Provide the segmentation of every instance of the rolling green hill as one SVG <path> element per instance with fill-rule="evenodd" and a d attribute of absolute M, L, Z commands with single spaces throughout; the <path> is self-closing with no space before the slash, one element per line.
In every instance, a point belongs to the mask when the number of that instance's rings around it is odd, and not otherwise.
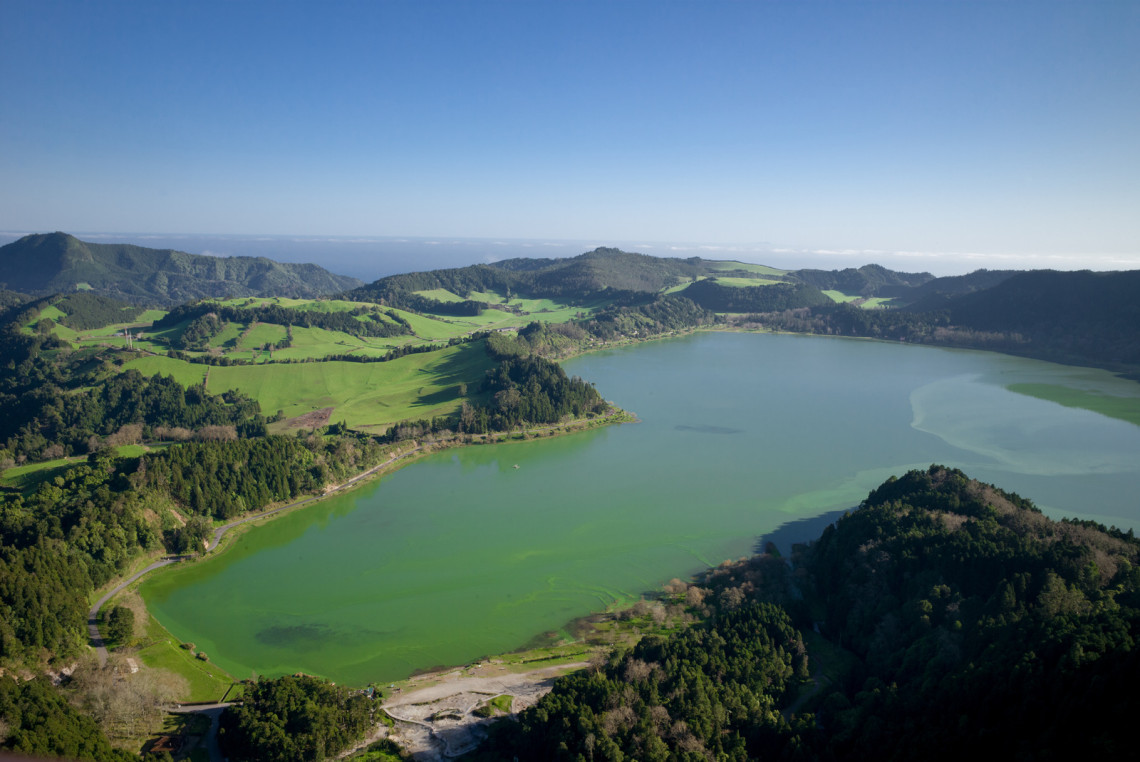
<path fill-rule="evenodd" d="M 63 232 L 27 236 L 0 248 L 0 273 L 6 287 L 36 295 L 85 290 L 139 304 L 170 306 L 199 298 L 262 295 L 310 297 L 341 291 L 359 285 L 358 279 L 333 274 L 314 264 L 286 264 L 259 257 L 215 257 L 168 250 L 160 250 L 125 244 L 101 244 L 84 242 Z"/>

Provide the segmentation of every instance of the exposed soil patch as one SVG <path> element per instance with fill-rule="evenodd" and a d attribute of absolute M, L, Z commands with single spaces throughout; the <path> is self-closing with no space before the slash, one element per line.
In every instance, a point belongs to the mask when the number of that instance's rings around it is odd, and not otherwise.
<path fill-rule="evenodd" d="M 444 675 L 432 675 L 427 679 L 440 681 L 423 688 L 413 688 L 397 693 L 384 703 L 383 710 L 397 722 L 389 736 L 414 755 L 415 760 L 432 761 L 455 757 L 473 749 L 484 736 L 484 725 L 492 719 L 477 712 L 497 696 L 510 696 L 512 714 L 534 704 L 551 689 L 556 676 L 588 666 L 583 662 L 544 668 L 524 673 L 510 673 L 504 665 L 492 663 L 468 670 L 456 670 Z M 499 714 L 488 710 L 489 715 Z"/>
<path fill-rule="evenodd" d="M 290 428 L 318 428 L 327 425 L 334 409 L 333 407 L 327 407 L 319 410 L 310 412 L 287 420 L 284 424 Z"/>

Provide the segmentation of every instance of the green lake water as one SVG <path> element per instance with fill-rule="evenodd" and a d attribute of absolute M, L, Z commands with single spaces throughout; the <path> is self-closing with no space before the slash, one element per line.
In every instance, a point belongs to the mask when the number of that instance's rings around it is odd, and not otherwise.
<path fill-rule="evenodd" d="M 546 440 L 464 448 L 436 454 L 369 485 L 250 530 L 215 560 L 163 572 L 145 581 L 142 592 L 152 613 L 177 637 L 194 643 L 237 677 L 306 672 L 350 684 L 394 680 L 426 667 L 458 664 L 519 647 L 573 619 L 729 558 L 740 557 L 770 538 L 782 546 L 811 537 L 891 475 L 941 462 L 1032 499 L 1049 515 L 1088 518 L 1121 528 L 1140 528 L 1140 426 L 1007 390 L 1012 383 L 1046 384 L 1140 399 L 1140 385 L 1099 372 L 994 354 L 816 337 L 707 333 L 583 356 L 565 364 L 568 372 L 593 381 L 608 399 L 637 414 L 642 422 Z"/>

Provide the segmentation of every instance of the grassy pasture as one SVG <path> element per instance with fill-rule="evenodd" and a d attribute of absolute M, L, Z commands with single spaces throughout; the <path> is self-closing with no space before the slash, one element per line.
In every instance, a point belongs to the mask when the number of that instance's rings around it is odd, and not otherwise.
<path fill-rule="evenodd" d="M 41 310 L 37 318 L 32 322 L 34 323 L 46 318 L 58 322 L 63 318 L 66 317 L 66 313 L 62 312 L 59 308 L 54 305 L 50 305 Z"/>
<path fill-rule="evenodd" d="M 148 613 L 144 644 L 136 654 L 148 667 L 168 671 L 183 677 L 187 683 L 188 693 L 179 699 L 184 702 L 219 702 L 234 682 L 233 677 L 212 662 L 196 659 L 189 650 L 181 648 L 181 644 Z"/>
<path fill-rule="evenodd" d="M 413 292 L 415 295 L 441 302 L 449 303 L 465 301 L 463 297 L 445 289 L 440 288 L 436 289 L 417 291 Z M 472 293 L 471 299 L 481 301 L 491 301 L 489 300 L 478 298 L 480 297 Z"/>
<path fill-rule="evenodd" d="M 149 324 L 164 317 L 167 313 L 167 311 L 158 309 L 148 309 L 138 316 L 134 324 Z"/>
<path fill-rule="evenodd" d="M 444 340 L 465 335 L 476 329 L 467 323 L 460 323 L 458 318 L 447 318 L 426 316 L 399 310 L 394 311 L 408 322 L 417 337 L 430 341 L 437 340 Z"/>
<path fill-rule="evenodd" d="M 755 278 L 733 277 L 718 277 L 716 279 L 716 284 L 731 287 L 746 287 L 777 284 L 783 281 L 760 277 Z"/>
<path fill-rule="evenodd" d="M 666 288 L 661 292 L 665 294 L 670 294 L 682 291 L 695 282 L 700 281 L 707 280 L 709 276 L 700 276 L 691 280 L 686 280 L 676 285 Z"/>
<path fill-rule="evenodd" d="M 410 355 L 385 363 L 325 362 L 294 365 L 272 365 L 217 367 L 211 369 L 208 390 L 216 394 L 231 389 L 239 390 L 258 400 L 263 411 L 283 410 L 287 418 L 333 406 L 332 421 L 345 421 L 352 427 L 380 431 L 399 421 L 452 413 L 459 408 L 458 384 L 476 382 L 492 364 L 480 344 L 468 344 L 428 353 Z"/>
<path fill-rule="evenodd" d="M 288 332 L 284 326 L 266 323 L 258 323 L 250 328 L 237 342 L 236 346 L 238 350 L 248 351 L 254 348 L 259 348 L 267 344 L 273 344 L 286 338 Z"/>
<path fill-rule="evenodd" d="M 300 359 L 325 357 L 330 355 L 362 352 L 370 356 L 381 356 L 392 348 L 410 343 L 422 343 L 409 336 L 400 336 L 383 338 L 357 337 L 341 332 L 315 327 L 304 328 L 294 325 L 292 346 L 273 352 L 274 359 Z M 280 335 L 284 336 L 285 330 L 282 326 Z M 255 341 L 252 346 L 259 345 Z"/>
<path fill-rule="evenodd" d="M 1005 387 L 1013 392 L 1057 403 L 1067 407 L 1074 407 L 1092 411 L 1108 417 L 1119 419 L 1140 426 L 1140 397 L 1124 397 L 1105 394 L 1093 391 L 1077 389 L 1065 386 L 1035 383 L 1015 383 Z"/>
<path fill-rule="evenodd" d="M 362 307 L 376 307 L 372 303 L 326 299 L 307 299 L 280 297 L 237 297 L 223 300 L 210 300 L 217 304 L 241 308 L 252 309 L 265 306 L 276 306 L 307 311 L 330 312 L 350 311 Z"/>
<path fill-rule="evenodd" d="M 846 294 L 837 290 L 823 290 L 822 293 L 837 303 L 849 303 L 859 301 L 859 307 L 866 309 L 871 309 L 880 308 L 892 301 L 892 298 L 886 297 L 863 297 L 859 295 Z"/>
<path fill-rule="evenodd" d="M 186 361 L 162 356 L 151 356 L 136 359 L 126 363 L 125 368 L 137 370 L 145 376 L 161 375 L 166 376 L 171 376 L 180 384 L 187 386 L 203 383 L 209 366 L 190 363 Z"/>
<path fill-rule="evenodd" d="M 209 342 L 209 347 L 220 348 L 225 348 L 228 346 L 236 346 L 238 339 L 247 326 L 245 324 L 233 322 L 227 322 L 221 331 L 212 337 Z"/>
<path fill-rule="evenodd" d="M 822 293 L 837 303 L 849 303 L 861 298 L 861 296 L 846 294 L 836 290 L 823 290 Z"/>
<path fill-rule="evenodd" d="M 778 269 L 763 265 L 729 260 L 716 261 L 708 262 L 709 269 L 715 271 L 730 271 L 735 270 L 751 272 L 760 275 L 784 275 L 792 271 Z"/>

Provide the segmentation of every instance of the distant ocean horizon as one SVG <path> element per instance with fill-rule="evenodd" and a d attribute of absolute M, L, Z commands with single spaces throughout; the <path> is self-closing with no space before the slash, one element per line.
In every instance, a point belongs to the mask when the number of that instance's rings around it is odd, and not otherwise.
<path fill-rule="evenodd" d="M 958 275 L 981 269 L 1078 269 L 1111 270 L 1140 269 L 1140 255 L 989 255 L 960 253 L 901 252 L 797 248 L 764 243 L 740 244 L 645 242 L 632 241 L 433 237 L 249 235 L 87 232 L 65 231 L 84 241 L 95 243 L 127 243 L 158 249 L 172 249 L 195 254 L 266 257 L 280 262 L 317 264 L 335 273 L 355 277 L 367 282 L 398 273 L 458 267 L 515 258 L 559 258 L 576 256 L 602 246 L 662 257 L 734 260 L 791 270 L 807 268 L 838 269 L 874 264 L 905 272 L 929 272 L 937 276 Z M 31 233 L 53 231 L 0 231 L 0 246 Z"/>

